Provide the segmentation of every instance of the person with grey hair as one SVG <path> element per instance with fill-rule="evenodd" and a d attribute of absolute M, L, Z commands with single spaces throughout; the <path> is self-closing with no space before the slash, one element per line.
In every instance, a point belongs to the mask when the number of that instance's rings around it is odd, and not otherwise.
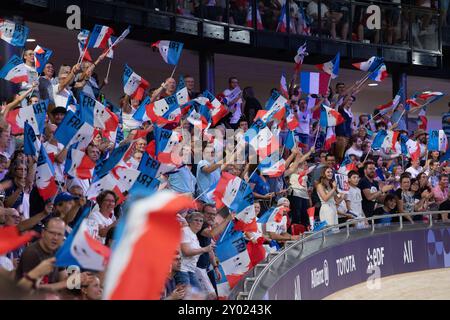
<path fill-rule="evenodd" d="M 214 249 L 213 243 L 205 247 L 201 247 L 196 234 L 201 230 L 204 222 L 204 215 L 199 212 L 194 212 L 186 216 L 188 226 L 182 228 L 181 251 L 182 255 L 180 271 L 177 272 L 174 277 L 177 285 L 179 284 L 191 286 L 197 289 L 202 289 L 196 274 L 197 264 L 200 255 L 204 253 L 208 253 Z"/>

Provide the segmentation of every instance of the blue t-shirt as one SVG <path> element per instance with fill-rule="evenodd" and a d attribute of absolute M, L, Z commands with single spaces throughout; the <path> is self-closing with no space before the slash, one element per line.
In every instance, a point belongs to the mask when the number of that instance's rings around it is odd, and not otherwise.
<path fill-rule="evenodd" d="M 201 160 L 197 166 L 197 171 L 196 175 L 197 181 L 197 191 L 199 195 L 206 192 L 208 189 L 219 181 L 221 173 L 220 168 L 218 168 L 209 174 L 202 171 L 203 167 L 212 165 L 206 160 Z M 215 202 L 205 194 L 203 194 L 199 199 L 205 202 L 210 203 Z"/>
<path fill-rule="evenodd" d="M 190 169 L 186 165 L 179 168 L 175 173 L 169 173 L 168 180 L 170 184 L 171 189 L 177 192 L 182 193 L 190 193 L 194 194 L 195 190 L 196 179 L 194 175 L 192 174 Z"/>
<path fill-rule="evenodd" d="M 270 193 L 270 185 L 268 181 L 267 182 L 267 178 L 265 182 L 259 175 L 255 174 L 254 174 L 249 181 L 251 183 L 255 184 L 253 191 L 261 195 L 265 195 L 269 193 Z"/>

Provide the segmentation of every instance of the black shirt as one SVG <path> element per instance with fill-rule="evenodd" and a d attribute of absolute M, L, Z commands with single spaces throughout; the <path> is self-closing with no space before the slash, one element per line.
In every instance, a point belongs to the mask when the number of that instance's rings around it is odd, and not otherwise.
<path fill-rule="evenodd" d="M 374 214 L 374 210 L 376 202 L 375 201 L 371 201 L 366 198 L 363 190 L 365 189 L 369 189 L 372 193 L 379 191 L 379 189 L 378 182 L 374 180 L 371 182 L 365 175 L 360 181 L 358 185 L 358 188 L 360 188 L 362 196 L 362 207 L 363 211 L 367 218 L 368 217 L 372 217 Z"/>
<path fill-rule="evenodd" d="M 202 228 L 197 234 L 197 236 L 200 246 L 203 247 L 209 246 L 211 243 L 211 238 L 201 235 L 201 233 L 210 226 L 205 223 L 202 227 Z M 210 262 L 209 253 L 207 252 L 202 254 L 201 254 L 199 258 L 196 266 L 202 269 L 206 269 L 210 266 Z"/>

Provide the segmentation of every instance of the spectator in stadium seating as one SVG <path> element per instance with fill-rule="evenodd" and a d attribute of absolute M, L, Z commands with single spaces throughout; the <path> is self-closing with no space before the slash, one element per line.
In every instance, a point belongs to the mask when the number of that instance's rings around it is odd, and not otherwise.
<path fill-rule="evenodd" d="M 87 281 L 81 285 L 81 300 L 101 300 L 102 298 L 102 293 L 103 291 L 101 282 L 98 276 L 91 276 L 91 278 Z"/>
<path fill-rule="evenodd" d="M 21 257 L 16 272 L 16 279 L 18 280 L 24 278 L 35 285 L 34 286 L 38 285 L 40 289 L 55 291 L 63 289 L 66 287 L 66 281 L 67 275 L 65 270 L 60 271 L 55 267 L 51 268 L 51 272 L 37 283 L 38 279 L 29 274 L 31 271 L 43 261 L 53 257 L 56 251 L 63 242 L 64 238 L 65 222 L 59 218 L 51 218 L 47 223 L 41 234 L 41 238 L 26 248 Z"/>
<path fill-rule="evenodd" d="M 231 94 L 237 92 L 234 90 L 239 90 L 239 80 L 235 77 L 230 77 L 228 81 L 229 87 L 225 90 L 223 92 L 224 97 L 227 99 L 227 104 L 230 112 L 229 117 L 227 122 L 232 129 L 237 129 L 238 124 L 239 120 L 243 113 L 242 106 L 243 103 L 242 98 L 242 91 L 238 94 Z"/>
<path fill-rule="evenodd" d="M 111 228 L 115 227 L 117 222 L 116 217 L 114 214 L 114 210 L 119 199 L 117 195 L 113 191 L 107 190 L 103 191 L 97 196 L 96 201 L 98 205 L 98 210 L 93 210 L 88 217 L 98 223 L 99 229 L 99 240 L 103 243 L 105 243 L 106 234 Z"/>
<path fill-rule="evenodd" d="M 194 77 L 190 75 L 186 75 L 184 78 L 185 85 L 187 90 L 188 90 L 189 97 L 190 99 L 194 99 L 198 97 L 200 94 L 200 92 L 195 92 L 195 82 Z"/>
<path fill-rule="evenodd" d="M 355 219 L 366 218 L 362 208 L 362 198 L 361 191 L 358 186 L 360 179 L 359 174 L 355 171 L 351 171 L 348 173 L 349 181 L 349 190 L 345 197 L 347 212 L 351 214 Z M 364 228 L 368 226 L 367 220 L 359 221 L 356 225 L 357 228 Z"/>
<path fill-rule="evenodd" d="M 330 167 L 325 167 L 322 172 L 317 187 L 317 193 L 321 202 L 321 206 L 319 214 L 321 221 L 326 221 L 328 226 L 330 226 L 338 224 L 337 209 L 337 205 L 345 199 L 337 190 L 337 185 L 334 179 L 333 169 Z"/>
<path fill-rule="evenodd" d="M 448 189 L 449 183 L 449 177 L 446 175 L 441 175 L 439 181 L 438 185 L 434 188 L 432 190 L 435 199 L 438 206 L 448 199 L 449 195 Z M 443 221 L 448 221 L 448 213 L 444 213 L 440 215 Z"/>
<path fill-rule="evenodd" d="M 423 169 L 420 165 L 420 160 L 418 159 L 416 159 L 411 161 L 411 165 L 404 171 L 410 174 L 412 178 L 417 178 L 418 174 L 420 174 L 421 173 Z"/>
<path fill-rule="evenodd" d="M 345 149 L 349 141 L 352 134 L 352 124 L 354 117 L 352 112 L 351 107 L 353 103 L 353 99 L 351 96 L 347 96 L 344 100 L 343 104 L 337 109 L 344 119 L 344 122 L 336 127 L 336 152 L 335 154 L 338 161 L 342 160 L 344 155 Z"/>
<path fill-rule="evenodd" d="M 27 90 L 32 87 L 34 83 L 38 82 L 39 75 L 36 71 L 34 61 L 34 51 L 32 50 L 25 50 L 23 54 L 23 57 L 24 65 L 27 70 L 28 77 L 28 81 L 21 82 L 20 90 L 19 93 L 21 93 Z M 36 96 L 40 95 L 38 91 L 35 92 Z"/>
<path fill-rule="evenodd" d="M 288 241 L 297 240 L 301 237 L 298 235 L 292 235 L 287 232 L 287 214 L 289 211 L 290 203 L 287 198 L 280 198 L 277 203 L 277 209 L 280 210 L 276 215 L 280 213 L 283 215 L 279 218 L 276 217 L 270 221 L 267 222 L 265 226 L 265 231 L 271 240 L 274 240 L 278 242 L 283 242 Z"/>
<path fill-rule="evenodd" d="M 262 109 L 262 107 L 260 103 L 255 97 L 254 91 L 252 87 L 245 87 L 243 91 L 242 97 L 243 99 L 243 107 L 245 118 L 249 121 L 253 122 L 258 111 Z"/>
<path fill-rule="evenodd" d="M 399 213 L 413 213 L 415 210 L 415 204 L 414 195 L 411 189 L 411 179 L 409 175 L 403 174 L 400 178 L 400 188 L 395 191 L 396 198 L 397 204 L 397 209 Z M 412 217 L 408 215 L 403 216 L 412 223 L 414 223 Z"/>
<path fill-rule="evenodd" d="M 385 197 L 383 202 L 383 206 L 378 208 L 374 210 L 374 216 L 380 216 L 393 214 L 397 213 L 396 211 L 397 201 L 396 196 L 392 194 L 387 194 Z M 392 221 L 392 217 L 388 217 L 386 218 L 382 218 L 374 222 L 377 224 L 385 225 L 386 226 L 390 225 Z"/>
<path fill-rule="evenodd" d="M 177 285 L 174 277 L 176 273 L 180 271 L 181 267 L 181 262 L 182 258 L 180 253 L 178 250 L 172 262 L 171 271 L 169 277 L 166 282 L 164 292 L 161 299 L 166 300 L 180 300 L 184 298 L 186 293 L 185 290 L 185 285 L 181 284 Z"/>
<path fill-rule="evenodd" d="M 52 86 L 55 81 L 54 77 L 55 73 L 54 66 L 52 62 L 47 62 L 43 70 L 43 74 L 39 78 L 39 96 L 41 100 L 49 99 L 49 103 L 54 103 Z"/>
<path fill-rule="evenodd" d="M 211 252 L 214 248 L 213 243 L 205 247 L 201 247 L 196 234 L 201 230 L 204 222 L 204 215 L 199 212 L 193 212 L 185 217 L 189 225 L 190 226 L 182 228 L 181 250 L 182 256 L 180 271 L 175 274 L 175 280 L 177 285 L 181 284 L 190 286 L 201 290 L 201 286 L 197 274 L 197 266 L 198 260 L 201 254 Z"/>
<path fill-rule="evenodd" d="M 363 154 L 363 150 L 361 149 L 362 145 L 362 139 L 358 136 L 354 135 L 351 137 L 350 144 L 351 142 L 351 147 L 345 151 L 345 156 L 355 155 L 358 158 L 356 159 L 361 159 L 361 158 Z"/>
<path fill-rule="evenodd" d="M 215 161 L 215 151 L 213 145 L 206 145 L 203 151 L 203 159 L 198 163 L 196 175 L 199 199 L 207 203 L 212 203 L 212 199 L 209 198 L 206 194 L 207 190 L 213 185 L 214 185 L 219 181 L 222 168 L 223 164 L 223 160 Z"/>

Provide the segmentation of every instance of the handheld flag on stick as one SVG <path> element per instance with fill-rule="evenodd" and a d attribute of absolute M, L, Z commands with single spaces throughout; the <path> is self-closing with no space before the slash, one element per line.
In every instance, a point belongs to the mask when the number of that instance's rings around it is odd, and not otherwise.
<path fill-rule="evenodd" d="M 357 63 L 353 63 L 352 65 L 356 68 L 362 71 L 369 72 L 374 72 L 383 62 L 383 58 L 381 57 L 372 56 L 369 60 L 363 62 Z"/>
<path fill-rule="evenodd" d="M 435 151 L 446 152 L 448 147 L 448 142 L 447 137 L 444 131 L 445 130 L 430 130 L 429 133 L 428 146 L 428 150 L 431 151 Z"/>
<path fill-rule="evenodd" d="M 29 82 L 28 70 L 22 60 L 17 55 L 13 55 L 4 66 L 0 70 L 0 78 L 4 79 L 13 83 L 19 84 L 22 82 Z"/>
<path fill-rule="evenodd" d="M 8 226 L 0 228 L 0 256 L 14 250 L 24 245 L 30 241 L 34 237 L 40 236 L 37 232 L 33 231 L 28 231 L 20 234 L 19 229 L 15 226 Z"/>
<path fill-rule="evenodd" d="M 333 60 L 327 62 L 323 64 L 319 64 L 315 66 L 321 71 L 330 75 L 332 80 L 338 77 L 340 60 L 340 53 L 338 52 Z"/>
<path fill-rule="evenodd" d="M 63 267 L 72 265 L 76 265 L 84 269 L 99 271 L 104 271 L 112 251 L 108 247 L 104 245 L 99 241 L 93 238 L 89 231 L 88 223 L 86 219 L 90 212 L 89 208 L 86 208 L 83 212 L 77 224 L 61 247 L 58 250 L 55 255 L 56 259 L 56 266 Z"/>
<path fill-rule="evenodd" d="M 319 124 L 322 128 L 330 127 L 339 125 L 344 122 L 344 119 L 342 115 L 337 111 L 331 108 L 324 105 L 322 105 L 321 108 Z"/>
<path fill-rule="evenodd" d="M 192 199 L 182 195 L 178 195 L 170 191 L 161 191 L 149 197 L 133 202 L 128 213 L 120 220 L 116 233 L 116 242 L 111 257 L 105 280 L 104 298 L 113 300 L 136 299 L 146 299 L 155 300 L 159 299 L 169 272 L 170 266 L 181 240 L 180 224 L 177 220 L 177 214 L 180 210 L 194 208 Z M 160 242 L 163 237 L 166 241 Z M 147 252 L 152 252 L 151 256 Z M 143 274 L 142 270 L 147 270 Z"/>
<path fill-rule="evenodd" d="M 386 65 L 383 63 L 381 64 L 380 64 L 378 68 L 377 68 L 369 75 L 369 79 L 379 82 L 380 82 L 387 78 L 388 76 Z"/>
<path fill-rule="evenodd" d="M 301 66 L 305 57 L 308 56 L 308 52 L 306 50 L 306 41 L 303 45 L 298 48 L 296 56 L 294 57 L 295 67 L 295 72 L 300 72 Z"/>
<path fill-rule="evenodd" d="M 82 60 L 86 60 L 92 62 L 92 57 L 91 57 L 89 52 L 87 49 L 87 42 L 89 38 L 90 31 L 85 29 L 81 29 L 79 33 L 77 38 L 78 40 L 78 46 L 80 55 L 79 56 L 78 63 L 82 62 Z"/>
<path fill-rule="evenodd" d="M 89 36 L 89 38 L 87 44 L 87 48 L 99 48 L 106 49 L 108 45 L 108 40 L 114 32 L 113 29 L 107 26 L 99 25 L 96 24 L 93 29 Z"/>
<path fill-rule="evenodd" d="M 14 46 L 20 47 L 24 47 L 29 33 L 29 28 L 23 25 L 17 24 L 11 20 L 0 19 L 0 38 L 10 44 Z"/>
<path fill-rule="evenodd" d="M 143 96 L 145 90 L 149 87 L 149 83 L 143 78 L 137 74 L 126 64 L 125 65 L 123 79 L 124 93 L 133 98 L 139 100 L 141 100 Z"/>
<path fill-rule="evenodd" d="M 58 188 L 55 179 L 55 173 L 53 165 L 43 145 L 41 145 L 38 159 L 37 163 L 36 174 L 36 184 L 39 194 L 43 199 L 45 201 L 53 197 L 57 194 Z"/>
<path fill-rule="evenodd" d="M 36 71 L 39 73 L 42 73 L 46 64 L 50 58 L 53 52 L 52 50 L 37 45 L 35 49 L 34 50 L 34 58 Z"/>
<path fill-rule="evenodd" d="M 325 95 L 328 89 L 330 79 L 330 75 L 326 73 L 306 72 L 301 72 L 301 89 L 303 93 Z"/>
<path fill-rule="evenodd" d="M 383 115 L 394 111 L 400 102 L 404 93 L 404 91 L 403 86 L 402 86 L 396 95 L 393 100 L 386 104 L 377 106 L 376 109 L 379 110 L 380 114 Z"/>
<path fill-rule="evenodd" d="M 183 48 L 183 43 L 179 42 L 163 40 L 161 40 L 151 44 L 152 48 L 157 48 L 159 51 L 164 61 L 169 64 L 173 65 L 177 65 Z"/>

